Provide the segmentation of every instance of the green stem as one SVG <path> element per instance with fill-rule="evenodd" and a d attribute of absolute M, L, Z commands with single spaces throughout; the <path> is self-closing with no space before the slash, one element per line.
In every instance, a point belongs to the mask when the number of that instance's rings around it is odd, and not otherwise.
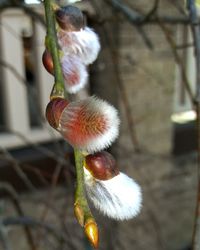
<path fill-rule="evenodd" d="M 59 48 L 57 40 L 57 35 L 56 28 L 55 24 L 56 24 L 54 12 L 53 8 L 54 4 L 54 1 L 50 0 L 44 0 L 44 4 L 46 17 L 47 33 L 46 40 L 46 45 L 52 56 L 54 68 L 55 83 L 51 94 L 51 98 L 56 97 L 64 97 L 65 93 L 64 84 L 64 80 L 60 61 Z"/>
<path fill-rule="evenodd" d="M 55 83 L 51 94 L 51 98 L 60 97 L 64 98 L 66 95 L 64 87 L 64 80 L 61 67 L 60 60 L 59 48 L 57 40 L 57 36 L 55 23 L 56 23 L 53 9 L 55 6 L 54 0 L 44 0 L 44 4 L 46 17 L 47 28 L 46 45 L 53 58 L 54 69 Z M 74 151 L 76 168 L 77 178 L 75 198 L 75 206 L 77 206 L 80 213 L 78 215 L 78 219 L 81 225 L 85 225 L 89 218 L 90 219 L 94 220 L 86 199 L 84 187 L 84 174 L 83 169 L 84 157 L 80 151 L 75 149 Z"/>
<path fill-rule="evenodd" d="M 84 225 L 86 221 L 91 218 L 94 220 L 93 216 L 88 205 L 88 203 L 85 195 L 84 182 L 84 172 L 83 167 L 84 161 L 84 157 L 80 151 L 75 149 L 74 150 L 75 160 L 76 170 L 76 174 L 77 174 L 76 178 L 77 182 L 76 184 L 75 201 L 75 205 L 78 205 L 82 211 L 83 215 L 83 223 Z"/>

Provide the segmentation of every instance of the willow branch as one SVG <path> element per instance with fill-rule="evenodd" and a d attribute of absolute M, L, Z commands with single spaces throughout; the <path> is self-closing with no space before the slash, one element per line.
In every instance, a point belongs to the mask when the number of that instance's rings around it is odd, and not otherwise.
<path fill-rule="evenodd" d="M 6 191 L 6 192 L 10 198 L 15 208 L 15 209 L 19 216 L 24 216 L 24 212 L 20 203 L 18 195 L 15 190 L 11 185 L 7 183 L 1 182 L 0 185 L 0 190 Z M 30 228 L 25 225 L 24 227 L 24 231 L 31 250 L 36 250 L 36 248 L 34 240 L 31 233 Z M 3 233 L 3 231 L 0 232 Z"/>
<path fill-rule="evenodd" d="M 197 119 L 197 144 L 198 160 L 197 177 L 198 179 L 196 208 L 195 221 L 193 233 L 193 237 L 192 242 L 193 250 L 197 250 L 200 249 L 200 26 L 198 23 L 198 18 L 196 6 L 194 0 L 188 0 L 187 2 L 191 24 L 192 32 L 193 36 L 195 53 L 196 59 L 196 97 L 195 104 Z"/>
<path fill-rule="evenodd" d="M 151 16 L 150 18 L 146 19 L 146 16 L 132 9 L 125 4 L 120 0 L 103 0 L 105 1 L 110 5 L 117 11 L 121 12 L 127 19 L 130 23 L 135 24 L 133 25 L 138 24 L 143 25 L 149 23 L 158 23 L 158 20 L 156 16 Z M 188 24 L 190 23 L 190 19 L 186 16 L 158 16 L 159 20 L 167 24 Z"/>
<path fill-rule="evenodd" d="M 44 2 L 46 19 L 47 31 L 46 41 L 46 45 L 52 56 L 54 68 L 54 72 L 55 82 L 52 92 L 51 97 L 64 97 L 65 93 L 64 84 L 64 80 L 60 61 L 59 48 L 57 38 L 56 25 L 54 12 L 53 7 L 53 1 L 49 0 L 45 0 Z"/>
<path fill-rule="evenodd" d="M 75 155 L 76 173 L 77 174 L 76 178 L 77 180 L 75 198 L 75 209 L 78 209 L 77 219 L 78 219 L 80 224 L 83 226 L 88 219 L 93 218 L 94 221 L 94 219 L 91 212 L 85 195 L 84 182 L 84 175 L 83 171 L 84 157 L 80 151 L 76 150 L 74 150 Z"/>
<path fill-rule="evenodd" d="M 38 20 L 44 27 L 45 23 L 44 19 L 42 15 L 33 10 L 34 9 L 26 6 L 28 5 L 21 3 L 23 2 L 16 2 L 15 0 L 15 2 L 0 4 L 0 13 L 10 8 L 14 8 L 13 7 L 18 9 L 22 9 L 26 14 L 32 17 L 36 20 Z"/>
<path fill-rule="evenodd" d="M 193 106 L 195 103 L 195 99 L 191 89 L 190 84 L 188 78 L 186 74 L 185 67 L 182 60 L 179 55 L 176 48 L 176 44 L 173 38 L 170 33 L 170 32 L 164 24 L 159 20 L 159 25 L 163 32 L 167 41 L 171 48 L 175 61 L 178 65 L 180 69 L 182 78 L 183 79 L 183 83 L 186 90 L 189 96 L 190 100 Z"/>
<path fill-rule="evenodd" d="M 16 225 L 27 226 L 35 228 L 36 227 L 40 227 L 44 229 L 50 233 L 56 238 L 59 240 L 64 240 L 62 241 L 66 242 L 66 238 L 64 234 L 58 229 L 47 223 L 42 222 L 34 218 L 23 216 L 19 216 L 21 217 L 11 217 L 3 218 L 1 221 L 2 224 L 7 227 L 7 226 Z"/>
<path fill-rule="evenodd" d="M 55 22 L 54 9 L 54 4 L 52 0 L 44 0 L 45 12 L 46 16 L 47 28 L 46 45 L 52 55 L 54 67 L 55 83 L 51 96 L 51 98 L 58 96 L 65 97 L 64 82 L 60 61 L 60 57 L 59 48 L 57 40 L 57 36 Z M 90 218 L 94 219 L 89 208 L 85 194 L 84 187 L 84 179 L 83 166 L 84 156 L 78 150 L 74 150 L 76 169 L 77 178 L 75 198 L 75 209 L 79 209 L 77 210 L 81 213 L 79 214 L 76 213 L 79 223 L 83 226 L 88 219 Z"/>

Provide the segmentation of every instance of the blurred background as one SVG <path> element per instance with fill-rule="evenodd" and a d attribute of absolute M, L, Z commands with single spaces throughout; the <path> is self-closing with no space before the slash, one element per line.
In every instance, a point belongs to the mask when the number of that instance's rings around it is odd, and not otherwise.
<path fill-rule="evenodd" d="M 141 185 L 143 192 L 143 207 L 140 215 L 130 221 L 116 222 L 102 216 L 91 206 L 100 230 L 100 249 L 125 250 L 135 249 L 140 250 L 190 250 L 194 224 L 197 189 L 197 137 L 195 125 L 196 117 L 186 86 L 189 85 L 193 94 L 195 90 L 195 65 L 193 41 L 188 21 L 188 15 L 184 1 L 178 0 L 142 0 L 138 1 L 128 0 L 85 0 L 75 1 L 59 0 L 60 5 L 75 4 L 84 12 L 87 24 L 97 32 L 100 38 L 102 48 L 98 58 L 88 69 L 90 77 L 87 87 L 76 96 L 72 95 L 71 99 L 81 98 L 94 94 L 107 100 L 118 108 L 121 121 L 120 136 L 114 145 L 109 149 L 116 157 L 120 170 L 136 180 Z M 72 148 L 46 123 L 44 116 L 54 78 L 47 73 L 43 67 L 41 59 L 44 48 L 45 26 L 43 5 L 40 1 L 32 0 L 22 1 L 18 0 L 8 1 L 0 0 L 0 7 L 0 196 L 0 250 L 39 250 L 92 249 L 85 238 L 82 230 L 74 218 L 73 205 L 75 182 L 75 173 Z"/>

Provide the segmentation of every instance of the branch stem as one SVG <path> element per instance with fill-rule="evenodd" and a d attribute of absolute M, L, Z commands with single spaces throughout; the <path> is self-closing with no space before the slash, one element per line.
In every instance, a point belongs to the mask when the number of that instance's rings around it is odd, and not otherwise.
<path fill-rule="evenodd" d="M 53 0 L 44 0 L 44 4 L 46 17 L 47 28 L 46 45 L 53 58 L 55 82 L 51 95 L 51 99 L 56 97 L 60 97 L 64 98 L 66 95 L 64 87 L 64 80 L 60 60 L 60 53 L 58 44 L 57 40 L 56 23 L 54 12 L 55 8 L 57 8 Z M 92 219 L 94 221 L 92 214 L 88 205 L 85 193 L 84 186 L 84 174 L 83 169 L 84 157 L 82 153 L 78 150 L 74 149 L 75 160 L 77 179 L 76 189 L 75 196 L 75 213 L 78 220 L 81 225 L 84 226 L 88 220 L 88 219 Z"/>
<path fill-rule="evenodd" d="M 64 80 L 60 61 L 59 48 L 57 40 L 56 24 L 54 12 L 54 2 L 51 0 L 44 0 L 44 3 L 46 18 L 47 32 L 46 39 L 45 43 L 52 56 L 54 68 L 55 83 L 51 94 L 51 98 L 60 97 L 64 97 L 65 95 L 64 84 Z"/>
<path fill-rule="evenodd" d="M 85 225 L 86 221 L 91 218 L 94 220 L 93 216 L 88 205 L 88 203 L 85 195 L 84 182 L 84 169 L 83 171 L 84 158 L 83 154 L 78 150 L 75 149 L 74 152 L 75 157 L 76 173 L 77 174 L 76 179 L 77 183 L 76 183 L 75 202 L 75 207 L 78 207 L 80 212 L 80 214 L 78 214 L 78 218 L 77 218 L 79 222 L 82 226 Z"/>

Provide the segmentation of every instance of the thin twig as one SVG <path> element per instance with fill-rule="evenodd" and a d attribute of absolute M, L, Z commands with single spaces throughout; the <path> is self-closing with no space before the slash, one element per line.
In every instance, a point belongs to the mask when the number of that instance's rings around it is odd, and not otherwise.
<path fill-rule="evenodd" d="M 25 226 L 25 225 L 33 228 L 38 227 L 42 228 L 49 232 L 50 233 L 56 238 L 59 240 L 61 240 L 67 243 L 67 240 L 65 234 L 64 234 L 57 228 L 52 225 L 48 224 L 49 223 L 42 222 L 34 218 L 22 216 L 20 217 L 11 217 L 3 218 L 1 221 L 2 224 L 7 227 L 7 226 L 11 226 L 18 225 Z"/>
<path fill-rule="evenodd" d="M 140 145 L 138 141 L 137 135 L 135 127 L 135 121 L 134 121 L 128 98 L 125 87 L 122 82 L 119 74 L 119 70 L 116 62 L 118 61 L 117 48 L 113 45 L 111 40 L 109 36 L 108 37 L 109 31 L 105 28 L 107 27 L 103 24 L 101 27 L 103 28 L 104 33 L 103 33 L 105 37 L 106 43 L 109 47 L 109 49 L 113 63 L 115 72 L 115 76 L 117 77 L 117 83 L 122 100 L 125 108 L 126 116 L 128 122 L 129 132 L 133 146 L 135 152 L 139 152 L 141 153 L 144 151 L 140 149 Z M 160 234 L 160 225 L 158 221 L 154 211 L 149 207 L 148 206 L 147 211 L 147 212 L 152 224 L 155 231 L 157 247 L 158 250 L 160 250 L 164 249 L 164 246 L 162 238 Z M 99 15 L 100 11 L 101 12 L 97 4 L 93 1 L 92 0 L 93 5 Z M 153 202 L 156 203 L 157 201 L 153 194 L 149 192 L 148 194 Z M 149 181 L 147 177 L 145 177 L 145 181 L 148 186 L 149 182 Z M 142 175 L 142 178 L 144 178 L 144 175 Z"/>
<path fill-rule="evenodd" d="M 8 239 L 7 231 L 4 225 L 0 222 L 0 241 L 2 244 L 3 250 L 12 250 L 9 238 Z"/>
<path fill-rule="evenodd" d="M 188 7 L 191 24 L 192 31 L 195 47 L 194 46 L 195 51 L 196 61 L 196 98 L 195 103 L 197 118 L 197 140 L 198 146 L 197 150 L 198 154 L 198 169 L 197 167 L 198 182 L 197 197 L 196 208 L 195 221 L 193 233 L 193 237 L 192 242 L 193 250 L 199 250 L 200 248 L 200 26 L 198 23 L 198 17 L 197 12 L 196 5 L 194 0 L 188 0 L 187 3 L 187 7 Z"/>
<path fill-rule="evenodd" d="M 20 164 L 6 149 L 0 146 L 0 151 L 5 155 L 5 159 L 12 163 L 11 165 L 17 174 L 24 183 L 32 192 L 35 191 L 36 191 L 36 189 L 32 183 L 28 178 L 26 174 L 23 171 L 20 166 Z"/>
<path fill-rule="evenodd" d="M 53 203 L 53 191 L 58 181 L 58 179 L 60 175 L 61 171 L 63 167 L 61 164 L 59 164 L 58 162 L 56 166 L 52 177 L 50 190 L 48 192 L 47 199 L 44 210 L 40 218 L 41 221 L 44 222 L 47 216 L 47 215 L 50 207 L 51 206 L 49 205 Z M 38 247 L 41 239 L 41 236 L 39 232 L 38 231 L 37 240 L 37 245 Z"/>
<path fill-rule="evenodd" d="M 0 4 L 0 15 L 1 15 L 3 11 L 8 10 L 6 9 L 15 8 L 22 9 L 26 14 L 32 17 L 36 20 L 37 20 L 44 26 L 45 24 L 44 17 L 40 14 L 33 10 L 35 9 L 28 7 L 27 6 L 27 5 L 22 2 L 24 1 L 11 1 L 13 2 L 8 3 L 10 2 L 5 2 L 2 4 Z"/>
<path fill-rule="evenodd" d="M 146 16 L 141 14 L 134 10 L 129 7 L 121 1 L 119 0 L 103 0 L 105 1 L 113 7 L 116 11 L 120 11 L 127 19 L 130 23 L 139 25 L 143 25 L 151 23 L 158 23 L 158 18 L 157 20 L 157 16 L 161 22 L 167 24 L 172 24 L 170 25 L 177 24 L 188 24 L 190 23 L 190 19 L 188 17 L 178 16 L 162 16 L 158 15 L 156 16 L 152 16 L 146 20 Z"/>
<path fill-rule="evenodd" d="M 20 203 L 18 194 L 17 193 L 13 187 L 10 184 L 2 182 L 0 184 L 0 190 L 6 191 L 7 194 L 11 200 L 15 208 L 15 209 L 19 216 L 24 216 L 25 214 Z M 37 249 L 34 241 L 30 230 L 29 227 L 25 226 L 24 225 L 24 229 L 26 237 L 30 247 L 30 249 L 35 250 Z"/>
<path fill-rule="evenodd" d="M 159 25 L 165 36 L 167 41 L 171 48 L 171 50 L 173 54 L 174 58 L 180 69 L 183 82 L 185 89 L 186 89 L 189 96 L 190 100 L 192 104 L 193 106 L 195 102 L 195 101 L 188 78 L 186 74 L 185 67 L 182 60 L 179 55 L 176 49 L 176 44 L 167 27 L 158 19 L 159 21 Z"/>
<path fill-rule="evenodd" d="M 145 16 L 145 21 L 147 22 L 150 18 L 151 20 L 151 16 L 152 18 L 156 13 L 157 15 L 157 11 L 159 6 L 160 0 L 155 0 L 152 8 L 149 12 L 149 14 L 148 12 Z"/>
<path fill-rule="evenodd" d="M 111 41 L 111 40 L 108 34 L 109 34 L 109 32 L 104 24 L 102 25 L 104 37 L 109 48 L 109 49 L 111 56 L 115 73 L 117 86 L 118 86 L 120 95 L 125 108 L 126 116 L 127 119 L 129 132 L 132 144 L 135 151 L 136 152 L 140 152 L 140 146 L 136 130 L 135 123 L 132 112 L 132 108 L 131 110 L 125 87 L 126 86 L 124 86 L 119 74 L 118 64 L 116 63 L 118 60 L 117 48 L 114 45 Z M 92 3 L 97 13 L 101 13 L 100 12 L 99 8 L 94 1 L 92 1 Z"/>

